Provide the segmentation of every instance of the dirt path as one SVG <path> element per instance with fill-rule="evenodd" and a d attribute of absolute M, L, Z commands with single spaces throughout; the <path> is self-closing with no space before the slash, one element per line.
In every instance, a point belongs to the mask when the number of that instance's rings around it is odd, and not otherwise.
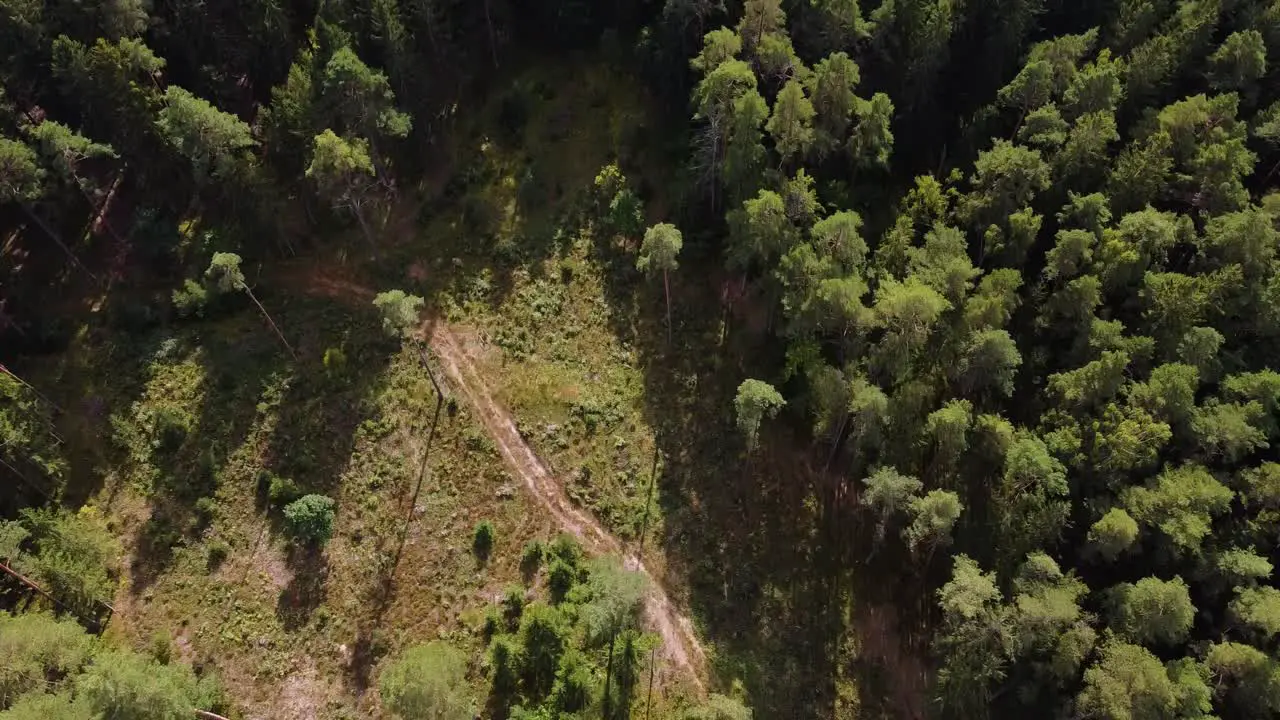
<path fill-rule="evenodd" d="M 679 612 L 661 584 L 647 569 L 639 557 L 626 551 L 622 543 L 589 515 L 573 505 L 560 482 L 549 470 L 520 434 L 510 413 L 494 400 L 465 345 L 445 323 L 426 321 L 420 329 L 438 358 L 449 380 L 474 408 L 506 463 L 561 526 L 576 537 L 593 553 L 619 555 L 626 567 L 645 576 L 650 585 L 645 598 L 645 614 L 651 628 L 663 638 L 663 655 L 687 673 L 699 692 L 705 694 L 702 676 L 705 669 L 705 655 L 688 617 Z M 309 292 L 362 303 L 370 302 L 376 293 L 366 287 L 316 271 L 307 274 L 303 289 Z"/>

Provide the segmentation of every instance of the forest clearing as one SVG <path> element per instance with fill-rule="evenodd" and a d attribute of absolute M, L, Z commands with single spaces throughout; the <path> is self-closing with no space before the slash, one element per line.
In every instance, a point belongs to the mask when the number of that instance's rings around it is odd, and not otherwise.
<path fill-rule="evenodd" d="M 1186 720 L 1280 718 L 1280 455 L 1280 104 L 1280 3 L 1275 0 L 481 0 L 0 2 L 0 720 L 472 720 L 956 719 Z"/>

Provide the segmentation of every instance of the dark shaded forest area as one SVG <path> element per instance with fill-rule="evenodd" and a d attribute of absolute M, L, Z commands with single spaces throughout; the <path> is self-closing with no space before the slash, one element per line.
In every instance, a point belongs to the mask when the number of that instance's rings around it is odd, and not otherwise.
<path fill-rule="evenodd" d="M 716 337 L 716 378 L 644 389 L 670 403 L 671 417 L 653 419 L 671 478 L 785 475 L 791 457 L 814 479 L 808 500 L 786 505 L 821 517 L 813 551 L 815 589 L 837 595 L 846 580 L 898 610 L 906 646 L 928 659 L 923 703 L 862 702 L 889 717 L 1252 718 L 1280 716 L 1280 456 L 1280 372 L 1270 367 L 1280 348 L 1280 0 L 560 0 L 332 0 L 325 3 L 223 0 L 0 0 L 0 519 L 0 560 L 27 554 L 21 570 L 53 591 L 59 614 L 95 619 L 113 593 L 109 543 L 92 512 L 73 512 L 93 491 L 94 459 L 68 451 L 62 436 L 94 407 L 64 407 L 25 379 L 82 338 L 127 338 L 229 312 L 259 312 L 289 358 L 299 354 L 271 313 L 272 270 L 311 257 L 398 255 L 404 216 L 456 210 L 472 253 L 499 268 L 521 254 L 494 240 L 504 210 L 467 190 L 485 160 L 456 149 L 460 126 L 496 106 L 495 144 L 515 144 L 545 88 L 509 89 L 520 67 L 597 63 L 634 78 L 649 119 L 617 140 L 623 151 L 597 176 L 580 213 L 627 252 L 627 268 L 653 280 L 657 340 L 648 362 L 704 370 L 705 337 Z M 534 604 L 486 649 L 487 717 L 631 717 L 611 686 L 636 680 L 647 636 L 591 618 L 619 613 L 605 598 L 628 597 L 636 615 L 641 592 L 565 543 L 546 551 L 553 597 L 582 612 Z M 90 648 L 65 619 L 0 613 L 0 648 L 20 635 L 63 646 L 65 657 L 30 661 L 54 684 L 74 680 L 75 694 L 14 703 L 32 684 L 0 669 L 0 717 L 110 717 L 129 682 L 147 685 L 145 660 Z M 468 705 L 437 690 L 466 683 L 457 650 L 426 645 L 383 674 L 382 703 L 405 717 L 470 717 Z M 728 664 L 712 669 L 713 699 L 671 717 L 718 718 L 766 717 L 833 716 L 835 688 L 755 683 L 736 701 Z M 333 499 L 289 490 L 265 480 L 290 501 L 279 523 L 298 543 L 324 544 L 332 534 Z M 729 574 L 688 559 L 699 628 L 715 642 L 736 632 L 708 596 L 731 605 Z M 166 660 L 168 708 L 234 708 L 235 702 Z M 395 291 L 376 300 L 388 333 L 409 339 L 424 300 Z M 549 205 L 578 191 L 529 170 L 512 191 L 525 206 Z M 545 650 L 554 627 L 577 628 L 584 650 Z M 729 537 L 705 537 L 706 563 L 735 557 Z M 184 440 L 157 417 L 154 448 Z M 495 532 L 476 526 L 475 551 L 487 558 Z M 703 277 L 717 283 L 719 302 L 689 288 Z M 724 423 L 739 431 L 729 439 L 697 432 Z M 602 692 L 583 677 L 605 673 Z"/>

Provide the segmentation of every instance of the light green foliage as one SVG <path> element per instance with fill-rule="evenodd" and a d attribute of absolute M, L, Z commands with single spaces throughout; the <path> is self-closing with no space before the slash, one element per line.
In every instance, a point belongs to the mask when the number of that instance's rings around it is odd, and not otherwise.
<path fill-rule="evenodd" d="M 419 324 L 421 312 L 425 304 L 425 300 L 419 296 L 406 294 L 403 290 L 394 289 L 377 294 L 372 304 L 379 310 L 382 317 L 384 332 L 395 338 L 406 338 Z"/>
<path fill-rule="evenodd" d="M 1077 699 L 1078 709 L 1088 716 L 1105 720 L 1157 720 L 1171 716 L 1178 703 L 1178 697 L 1172 682 L 1157 658 L 1143 647 L 1113 640 L 1103 646 L 1099 661 L 1084 672 L 1084 686 Z"/>
<path fill-rule="evenodd" d="M 746 201 L 741 209 L 735 210 L 729 214 L 730 236 L 731 241 L 728 250 L 728 263 L 731 268 L 746 268 L 755 262 L 768 261 L 780 255 L 792 246 L 797 234 L 787 215 L 786 207 L 781 196 L 772 191 L 761 190 L 756 197 Z"/>
<path fill-rule="evenodd" d="M 895 140 L 891 127 L 895 107 L 890 97 L 884 93 L 875 93 L 869 100 L 856 97 L 854 107 L 855 125 L 849 141 L 849 151 L 857 167 L 887 169 Z"/>
<path fill-rule="evenodd" d="M 1195 395 L 1199 380 L 1199 371 L 1193 366 L 1175 363 L 1156 366 L 1147 382 L 1133 385 L 1129 391 L 1131 400 L 1156 416 L 1170 423 L 1180 422 L 1191 416 L 1195 408 Z"/>
<path fill-rule="evenodd" d="M 1061 278 L 1065 280 L 1076 276 L 1090 264 L 1093 247 L 1097 239 L 1093 233 L 1083 230 L 1059 230 L 1056 236 L 1056 245 L 1046 254 L 1046 265 L 1043 275 L 1050 280 Z"/>
<path fill-rule="evenodd" d="M 1241 493 L 1245 501 L 1251 505 L 1272 508 L 1280 508 L 1280 463 L 1266 462 L 1257 467 L 1240 471 L 1237 487 L 1241 487 Z"/>
<path fill-rule="evenodd" d="M 379 687 L 383 705 L 401 718 L 430 718 L 434 720 L 466 720 L 473 717 L 472 703 L 466 681 L 466 656 L 459 650 L 443 642 L 432 642 L 409 648 L 382 672 L 379 678 Z"/>
<path fill-rule="evenodd" d="M 77 674 L 89 659 L 93 648 L 93 641 L 74 619 L 56 619 L 43 613 L 27 613 L 19 615 L 0 614 L 0 656 L 5 660 L 0 666 L 0 708 L 6 707 L 23 694 L 35 690 L 44 690 L 44 681 L 48 678 L 63 678 Z"/>
<path fill-rule="evenodd" d="M 35 143 L 46 162 L 65 182 L 82 182 L 78 175 L 78 166 L 83 161 L 100 158 L 117 158 L 115 151 L 108 145 L 93 142 L 65 125 L 54 121 L 46 120 L 26 128 L 27 133 Z M 0 189 L 0 197 L 4 197 L 4 191 Z"/>
<path fill-rule="evenodd" d="M 1104 351 L 1099 359 L 1091 362 L 1077 369 L 1052 375 L 1048 379 L 1050 389 L 1061 397 L 1064 402 L 1074 405 L 1092 405 L 1108 400 L 1118 392 L 1126 380 L 1125 373 L 1131 359 L 1127 353 L 1118 351 Z"/>
<path fill-rule="evenodd" d="M 712 693 L 702 704 L 683 709 L 678 716 L 679 720 L 752 720 L 753 712 L 738 700 L 726 696 Z"/>
<path fill-rule="evenodd" d="M 829 258 L 846 270 L 858 269 L 864 264 L 868 251 L 867 244 L 860 234 L 862 219 L 856 212 L 840 211 L 818 221 L 813 227 L 811 233 L 814 244 L 824 258 Z"/>
<path fill-rule="evenodd" d="M 1025 206 L 1041 191 L 1047 188 L 1050 182 L 1050 169 L 1038 151 L 999 140 L 988 150 L 982 151 L 974 165 L 974 172 L 970 179 L 972 190 L 965 200 L 964 211 L 971 224 L 981 227 L 1004 218 L 1016 210 Z"/>
<path fill-rule="evenodd" d="M 1063 95 L 1063 104 L 1070 116 L 1076 117 L 1093 112 L 1108 112 L 1114 110 L 1124 95 L 1123 79 L 1126 69 L 1126 63 L 1121 57 L 1113 57 L 1111 49 L 1105 48 L 1100 51 L 1095 59 L 1086 64 L 1072 78 Z"/>
<path fill-rule="evenodd" d="M 757 446 L 760 425 L 764 419 L 773 418 L 786 403 L 783 397 L 769 384 L 759 380 L 749 379 L 743 381 L 738 388 L 734 403 L 735 415 L 737 427 L 742 433 L 750 450 Z"/>
<path fill-rule="evenodd" d="M 916 500 L 923 486 L 917 478 L 901 474 L 893 467 L 881 467 L 861 481 L 865 487 L 861 501 L 877 516 L 876 533 L 877 541 L 882 541 L 889 525 L 896 518 L 904 516 L 910 508 L 912 502 Z"/>
<path fill-rule="evenodd" d="M 748 53 L 754 53 L 763 36 L 769 33 L 774 33 L 784 29 L 786 21 L 786 15 L 781 6 L 781 0 L 748 0 L 744 3 L 742 16 L 737 26 L 738 34 L 743 38 L 743 45 Z"/>
<path fill-rule="evenodd" d="M 912 499 L 909 506 L 912 521 L 903 531 L 903 538 L 914 551 L 924 547 L 931 548 L 949 543 L 951 539 L 951 532 L 956 522 L 963 511 L 963 506 L 956 493 L 944 490 L 932 490 L 923 496 Z"/>
<path fill-rule="evenodd" d="M 1145 645 L 1175 645 L 1185 640 L 1193 622 L 1195 613 L 1186 584 L 1179 576 L 1167 582 L 1154 577 L 1140 579 L 1136 584 L 1123 583 L 1110 590 L 1111 607 L 1109 625 L 1118 634 L 1128 640 Z"/>
<path fill-rule="evenodd" d="M 1227 463 L 1236 463 L 1258 449 L 1268 447 L 1265 433 L 1260 429 L 1266 411 L 1258 401 L 1243 403 L 1222 403 L 1211 399 L 1194 413 L 1191 422 L 1192 431 L 1206 455 L 1212 458 L 1219 457 Z"/>
<path fill-rule="evenodd" d="M 704 76 L 725 61 L 736 58 L 741 51 L 742 45 L 741 37 L 732 30 L 723 27 L 708 32 L 703 39 L 703 46 L 701 52 L 691 60 L 690 64 L 693 69 Z"/>
<path fill-rule="evenodd" d="M 1004 604 L 993 573 L 984 573 L 973 559 L 962 554 L 955 556 L 952 577 L 938 591 L 938 602 L 943 612 L 943 625 L 934 635 L 934 647 L 944 659 L 944 664 L 938 671 L 937 690 L 941 707 L 957 717 L 977 717 L 987 712 L 993 685 L 1004 677 L 1006 664 L 1014 649 L 1014 641 L 1008 609 Z"/>
<path fill-rule="evenodd" d="M 40 166 L 35 151 L 22 142 L 0 136 L 0 203 L 21 202 L 29 202 L 38 198 L 43 192 L 42 187 L 44 172 Z"/>
<path fill-rule="evenodd" d="M 12 562 L 20 557 L 22 544 L 31 534 L 18 521 L 0 521 L 0 562 Z"/>
<path fill-rule="evenodd" d="M 290 536 L 302 542 L 317 544 L 324 544 L 332 537 L 335 514 L 335 503 L 331 498 L 316 494 L 309 494 L 301 497 L 285 506 L 283 513 L 286 525 Z"/>
<path fill-rule="evenodd" d="M 344 46 L 335 51 L 323 70 L 322 82 L 325 96 L 333 105 L 334 111 L 350 130 L 366 137 L 405 138 L 412 128 L 412 118 L 395 107 L 395 95 L 386 76 L 365 64 L 349 46 Z"/>
<path fill-rule="evenodd" d="M 1022 143 L 1030 146 L 1042 152 L 1054 152 L 1066 141 L 1069 127 L 1056 105 L 1050 103 L 1034 109 L 1025 118 L 1017 133 L 1017 139 Z"/>
<path fill-rule="evenodd" d="M 1273 565 L 1268 559 L 1258 554 L 1251 549 L 1232 549 L 1221 553 L 1215 558 L 1215 564 L 1218 571 L 1230 583 L 1238 585 L 1250 583 L 1268 578 L 1273 570 Z"/>
<path fill-rule="evenodd" d="M 237 168 L 246 162 L 246 151 L 255 146 L 249 126 L 234 116 L 219 110 L 207 101 L 177 86 L 169 86 L 164 93 L 164 104 L 159 113 L 156 125 L 159 132 L 175 151 L 190 161 L 197 181 L 203 181 L 209 176 L 224 178 L 236 172 Z"/>
<path fill-rule="evenodd" d="M 314 181 L 324 194 L 337 198 L 342 198 L 350 193 L 360 184 L 374 177 L 375 171 L 368 150 L 368 143 L 359 137 L 349 141 L 338 136 L 328 128 L 314 138 L 310 162 L 305 171 L 305 176 Z"/>
<path fill-rule="evenodd" d="M 820 154 L 825 154 L 841 144 L 848 131 L 853 115 L 857 98 L 853 92 L 860 81 L 859 67 L 843 52 L 838 52 L 824 58 L 815 65 L 813 73 L 808 80 L 808 90 L 816 115 L 817 147 Z"/>
<path fill-rule="evenodd" d="M 1041 552 L 1028 555 L 1014 582 L 1015 594 L 1013 599 L 1015 634 L 1014 638 L 1020 655 L 1036 651 L 1052 651 L 1062 635 L 1078 623 L 1082 615 L 1079 601 L 1089 592 L 1084 583 L 1074 577 L 1063 574 L 1056 561 Z"/>
<path fill-rule="evenodd" d="M 802 84 L 796 80 L 789 80 L 779 93 L 766 127 L 775 144 L 776 149 L 784 161 L 807 154 L 812 146 L 815 136 L 813 126 L 815 111 L 813 105 L 806 95 Z"/>
<path fill-rule="evenodd" d="M 1216 375 L 1218 366 L 1217 357 L 1224 340 L 1223 335 L 1213 328 L 1205 327 L 1192 327 L 1182 337 L 1177 347 L 1177 355 L 1182 361 L 1195 367 L 1200 371 L 1202 378 L 1208 378 Z"/>
<path fill-rule="evenodd" d="M 1235 32 L 1228 36 L 1209 58 L 1210 76 L 1213 86 L 1220 91 L 1245 90 L 1266 73 L 1267 67 L 1267 51 L 1262 34 L 1253 29 Z"/>
<path fill-rule="evenodd" d="M 1137 539 L 1139 530 L 1136 520 L 1122 508 L 1112 508 L 1090 527 L 1087 540 L 1106 560 L 1114 560 L 1123 552 L 1131 548 Z"/>
<path fill-rule="evenodd" d="M 645 233 L 637 260 L 637 269 L 642 272 L 665 273 L 679 268 L 678 257 L 683 245 L 682 235 L 676 227 L 668 223 L 659 223 L 649 228 Z"/>
<path fill-rule="evenodd" d="M 64 605 L 89 617 L 97 613 L 99 602 L 108 602 L 114 597 L 116 584 L 114 577 L 120 554 L 120 546 L 99 513 L 91 507 L 86 507 L 77 512 L 53 508 L 23 511 L 23 521 L 31 533 L 35 551 L 24 556 L 18 569 L 31 576 Z"/>
<path fill-rule="evenodd" d="M 241 269 L 241 258 L 238 254 L 218 252 L 214 254 L 205 275 L 221 293 L 234 292 L 246 289 L 245 278 Z"/>
<path fill-rule="evenodd" d="M 945 462 L 954 462 L 968 447 L 967 434 L 972 423 L 972 403 L 966 400 L 952 400 L 941 408 L 929 414 L 926 420 L 924 431 L 941 459 Z"/>
<path fill-rule="evenodd" d="M 1240 589 L 1229 607 L 1231 613 L 1240 622 L 1270 637 L 1280 633 L 1280 590 L 1267 586 Z"/>
<path fill-rule="evenodd" d="M 111 651 L 99 655 L 88 671 L 77 683 L 78 692 L 82 693 L 97 717 L 110 718 L 118 720 L 184 720 L 192 716 L 192 711 L 203 692 L 189 669 L 180 665 L 161 665 L 132 653 Z"/>
<path fill-rule="evenodd" d="M 1280 710 L 1280 665 L 1265 653 L 1249 645 L 1236 642 L 1219 642 L 1211 645 L 1206 654 L 1206 662 L 1220 686 L 1225 686 L 1227 696 L 1240 705 L 1245 712 L 1253 716 L 1262 716 Z"/>
<path fill-rule="evenodd" d="M 1212 518 L 1227 511 L 1234 493 L 1215 479 L 1205 468 L 1191 463 L 1180 467 L 1167 469 L 1145 486 L 1127 488 L 1121 496 L 1123 506 L 1142 526 L 1159 530 L 1176 546 L 1186 552 L 1197 552 L 1205 536 L 1210 532 Z"/>
<path fill-rule="evenodd" d="M 20 697 L 8 710 L 0 712 L 0 720 L 77 720 L 92 717 L 92 712 L 83 696 L 75 696 L 68 692 L 56 694 L 36 691 L 28 693 Z"/>
<path fill-rule="evenodd" d="M 713 128 L 722 127 L 736 99 L 756 88 L 756 78 L 750 66 L 741 60 L 728 60 L 721 63 L 705 76 L 694 91 L 695 119 L 708 121 Z"/>
<path fill-rule="evenodd" d="M 912 353 L 922 346 L 940 317 L 952 305 L 940 294 L 913 277 L 904 282 L 889 280 L 883 281 L 877 289 L 873 309 L 874 324 L 885 331 L 877 349 L 882 357 L 880 361 L 883 368 L 894 376 L 903 371 Z"/>
<path fill-rule="evenodd" d="M 624 569 L 616 558 L 605 558 L 589 562 L 587 581 L 575 589 L 575 598 L 579 603 L 578 620 L 585 633 L 588 642 L 597 647 L 608 645 L 618 634 L 639 628 L 644 598 L 650 587 L 644 575 Z"/>

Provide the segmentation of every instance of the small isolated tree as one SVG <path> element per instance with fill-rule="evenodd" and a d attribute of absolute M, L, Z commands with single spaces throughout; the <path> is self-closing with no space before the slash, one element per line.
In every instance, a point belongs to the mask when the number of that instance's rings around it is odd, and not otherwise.
<path fill-rule="evenodd" d="M 245 292 L 258 308 L 295 361 L 297 357 L 296 353 L 283 335 L 280 329 L 248 286 L 241 268 L 241 258 L 238 254 L 218 252 L 214 254 L 209 267 L 205 274 L 207 278 L 219 292 L 226 293 L 241 291 Z"/>
<path fill-rule="evenodd" d="M 678 257 L 683 245 L 682 234 L 675 226 L 667 223 L 660 223 L 648 229 L 645 234 L 637 261 L 637 267 L 640 271 L 652 274 L 662 272 L 666 305 L 668 343 L 670 343 L 672 330 L 670 297 L 668 272 L 678 268 Z"/>
<path fill-rule="evenodd" d="M 317 544 L 324 544 L 332 537 L 335 513 L 335 502 L 325 495 L 308 494 L 286 505 L 283 512 L 288 533 L 295 539 L 306 543 Z"/>
<path fill-rule="evenodd" d="M 443 642 L 432 642 L 410 648 L 384 670 L 379 681 L 380 692 L 384 706 L 396 715 L 407 720 L 468 720 L 474 716 L 466 678 L 466 657 L 463 652 Z"/>
<path fill-rule="evenodd" d="M 314 138 L 311 160 L 304 174 L 315 183 L 319 193 L 331 203 L 335 209 L 349 210 L 357 221 L 367 241 L 373 243 L 374 238 L 366 216 L 366 209 L 374 199 L 377 176 L 369 151 L 367 141 L 360 138 L 344 139 L 328 128 Z"/>
<path fill-rule="evenodd" d="M 758 443 L 758 433 L 761 422 L 766 418 L 773 418 L 786 403 L 782 396 L 769 384 L 759 380 L 747 379 L 740 384 L 735 400 L 736 421 L 739 429 L 743 434 L 749 449 L 754 449 Z"/>
<path fill-rule="evenodd" d="M 473 541 L 472 545 L 474 553 L 480 561 L 487 561 L 492 551 L 495 541 L 495 530 L 493 524 L 487 520 L 483 520 L 476 525 L 473 534 Z"/>
<path fill-rule="evenodd" d="M 421 311 L 425 303 L 424 298 L 414 295 L 409 295 L 398 288 L 377 294 L 372 304 L 381 312 L 384 331 L 390 336 L 398 338 L 405 338 L 418 324 Z"/>

